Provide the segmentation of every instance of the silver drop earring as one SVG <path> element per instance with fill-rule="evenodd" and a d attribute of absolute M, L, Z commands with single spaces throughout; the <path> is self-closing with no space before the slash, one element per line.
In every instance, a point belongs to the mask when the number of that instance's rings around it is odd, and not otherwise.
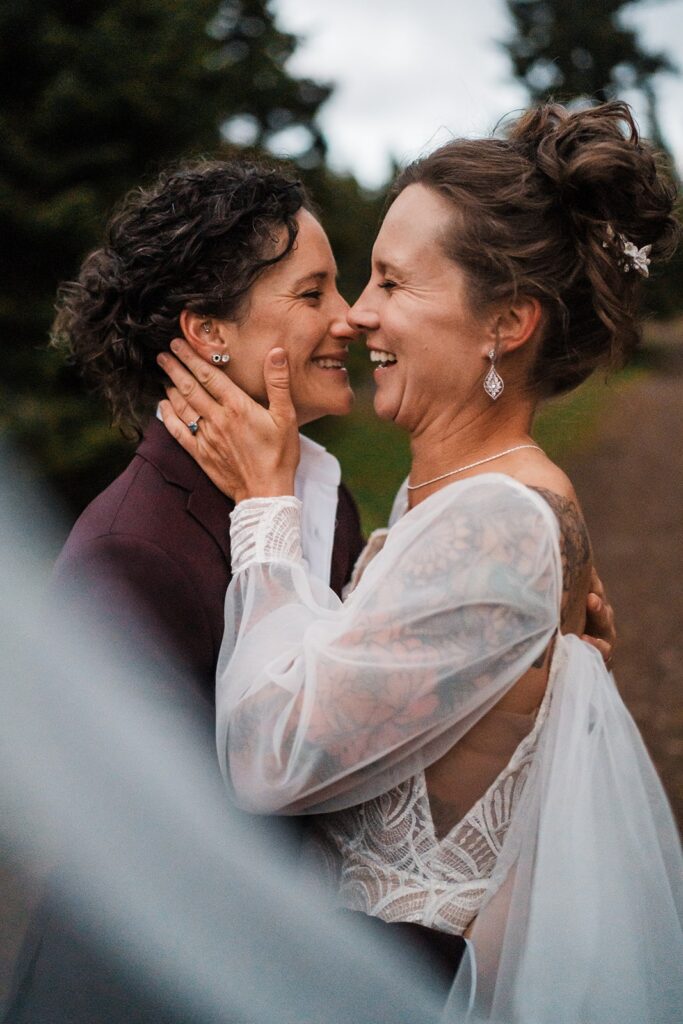
<path fill-rule="evenodd" d="M 491 349 L 488 353 L 488 357 L 491 362 L 491 365 L 483 383 L 484 390 L 494 402 L 499 398 L 504 389 L 504 381 L 496 369 L 495 364 L 496 355 L 495 349 Z"/>

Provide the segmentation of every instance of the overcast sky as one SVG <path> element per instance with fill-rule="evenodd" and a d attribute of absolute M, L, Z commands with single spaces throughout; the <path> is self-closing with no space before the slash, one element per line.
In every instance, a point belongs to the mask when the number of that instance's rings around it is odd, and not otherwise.
<path fill-rule="evenodd" d="M 504 0 L 274 0 L 273 6 L 280 26 L 304 37 L 289 66 L 293 73 L 335 83 L 337 89 L 319 117 L 330 146 L 330 161 L 338 170 L 350 169 L 367 185 L 379 185 L 388 177 L 392 154 L 400 163 L 452 135 L 487 133 L 500 116 L 526 104 L 526 91 L 511 79 L 509 60 L 496 43 L 508 37 L 511 25 Z M 649 48 L 666 51 L 683 69 L 683 0 L 645 0 L 630 16 Z M 683 168 L 683 78 L 667 75 L 659 78 L 660 113 L 664 134 Z"/>

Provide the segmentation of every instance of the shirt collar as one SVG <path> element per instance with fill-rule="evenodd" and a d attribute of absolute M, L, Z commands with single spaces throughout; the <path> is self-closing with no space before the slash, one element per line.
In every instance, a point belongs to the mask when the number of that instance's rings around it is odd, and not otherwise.
<path fill-rule="evenodd" d="M 329 586 L 341 471 L 338 460 L 321 445 L 300 434 L 300 460 L 295 479 L 295 494 L 302 502 L 302 549 L 311 573 Z"/>
<path fill-rule="evenodd" d="M 338 460 L 328 452 L 323 446 L 304 435 L 300 434 L 300 451 L 299 472 L 305 478 L 315 480 L 320 483 L 338 487 L 341 479 L 341 470 Z"/>

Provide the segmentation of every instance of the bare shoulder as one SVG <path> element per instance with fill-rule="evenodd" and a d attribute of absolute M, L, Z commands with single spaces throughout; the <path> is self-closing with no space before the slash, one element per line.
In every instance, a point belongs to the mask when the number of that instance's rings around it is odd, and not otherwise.
<path fill-rule="evenodd" d="M 524 483 L 539 494 L 551 508 L 559 524 L 560 530 L 560 548 L 563 570 L 562 626 L 564 630 L 582 632 L 585 616 L 585 604 L 589 588 L 592 559 L 590 539 L 579 501 L 569 478 L 561 469 L 548 461 L 536 472 L 527 474 Z"/>

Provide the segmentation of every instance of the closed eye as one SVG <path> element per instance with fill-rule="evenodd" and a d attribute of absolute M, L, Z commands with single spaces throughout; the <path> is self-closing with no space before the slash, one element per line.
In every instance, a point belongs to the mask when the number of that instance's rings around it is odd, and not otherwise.
<path fill-rule="evenodd" d="M 318 289 L 315 289 L 302 293 L 300 297 L 307 299 L 314 300 L 319 300 L 322 295 L 322 291 Z"/>
<path fill-rule="evenodd" d="M 396 282 L 390 280 L 386 280 L 379 285 L 380 288 L 386 290 L 390 290 L 396 287 Z"/>

